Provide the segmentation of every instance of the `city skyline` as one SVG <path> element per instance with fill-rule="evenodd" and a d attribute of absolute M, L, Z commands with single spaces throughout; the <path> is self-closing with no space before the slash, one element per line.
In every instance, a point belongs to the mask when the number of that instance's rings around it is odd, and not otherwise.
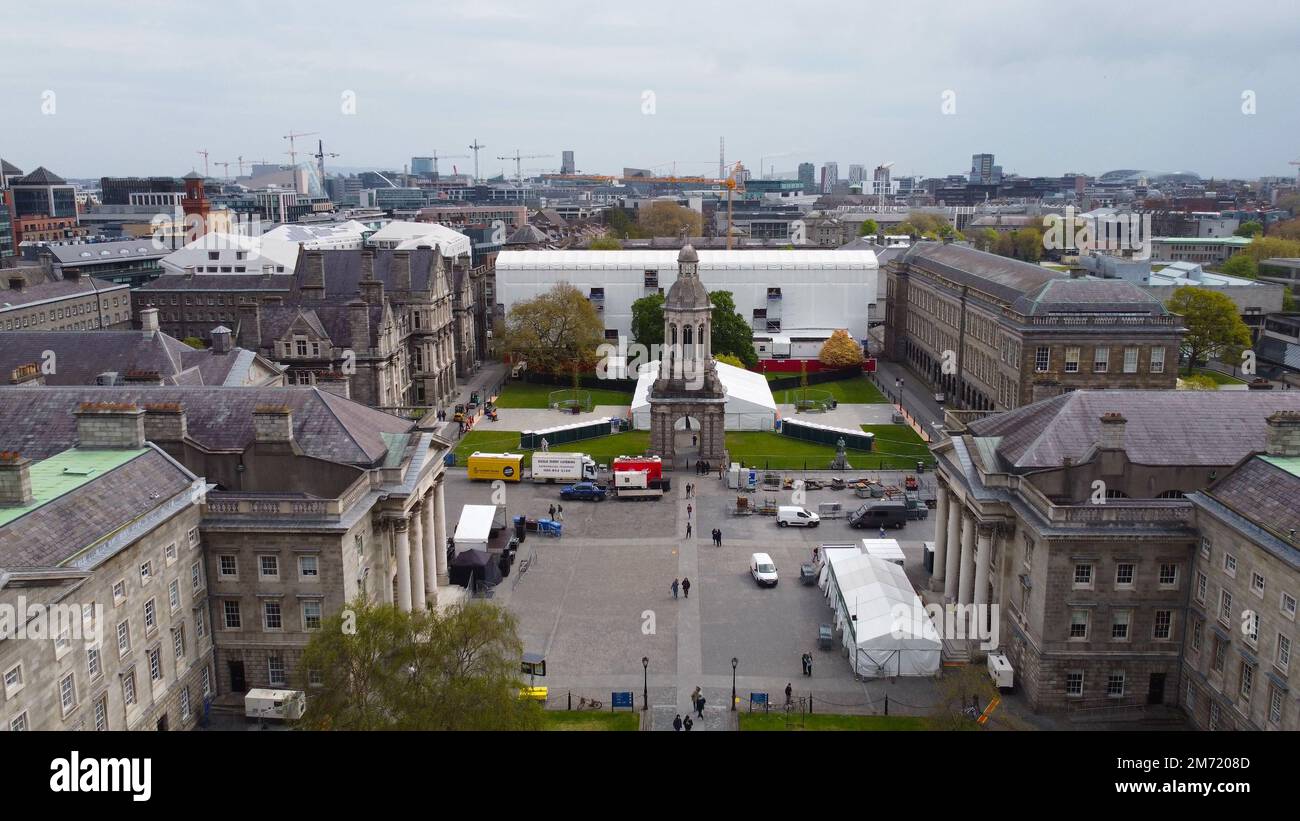
<path fill-rule="evenodd" d="M 109 14 L 93 9 L 72 19 L 45 9 L 26 10 L 27 22 L 0 35 L 9 69 L 0 80 L 0 100 L 8 119 L 0 155 L 27 171 L 41 164 L 67 178 L 183 172 L 202 168 L 207 150 L 211 176 L 224 175 L 213 163 L 255 159 L 288 162 L 288 132 L 320 132 L 295 146 L 301 156 L 321 138 L 339 167 L 398 169 L 413 156 L 464 154 L 475 139 L 484 144 L 480 175 L 514 174 L 514 163 L 496 158 L 514 153 L 555 155 L 530 161 L 523 169 L 560 169 L 562 151 L 573 150 L 578 172 L 619 173 L 625 165 L 713 176 L 717 171 L 718 137 L 726 137 L 728 163 L 740 158 L 756 174 L 792 170 L 801 162 L 876 165 L 893 161 L 895 176 L 962 174 L 972 153 L 995 153 L 1008 174 L 1051 176 L 1134 168 L 1246 179 L 1293 174 L 1300 114 L 1285 78 L 1300 74 L 1300 25 L 1281 2 L 1260 9 L 1273 22 L 1247 42 L 1221 37 L 1232 11 L 1207 5 L 1171 36 L 1162 36 L 1163 12 L 1133 9 L 1127 26 L 1018 2 L 990 11 L 953 5 L 921 22 L 903 10 L 861 13 L 846 4 L 819 15 L 762 3 L 738 22 L 727 11 L 678 6 L 633 20 L 563 2 L 541 11 L 517 3 L 452 3 L 436 9 L 395 3 L 372 28 L 355 19 L 355 7 L 332 3 L 271 15 L 252 3 L 234 3 L 216 24 L 197 26 L 150 2 Z M 861 26 L 818 27 L 819 20 L 860 15 Z M 59 61 L 42 59 L 49 41 L 61 43 Z M 300 37 L 301 22 L 311 16 L 315 37 Z M 473 160 L 451 160 L 464 173 Z"/>

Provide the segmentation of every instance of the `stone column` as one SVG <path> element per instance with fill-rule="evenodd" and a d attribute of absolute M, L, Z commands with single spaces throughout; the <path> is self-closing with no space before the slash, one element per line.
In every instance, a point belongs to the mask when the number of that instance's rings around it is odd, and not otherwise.
<path fill-rule="evenodd" d="M 978 605 L 988 604 L 989 566 L 991 556 L 992 530 L 981 528 L 978 537 L 977 545 L 973 602 Z"/>
<path fill-rule="evenodd" d="M 437 586 L 447 586 L 449 582 L 446 553 L 447 536 L 446 531 L 446 516 L 444 482 L 440 479 L 435 487 L 435 526 L 436 542 L 434 546 L 435 554 Z"/>
<path fill-rule="evenodd" d="M 963 518 L 963 523 L 961 545 L 961 560 L 958 603 L 963 604 L 971 604 L 974 582 L 975 519 L 967 510 Z"/>
<path fill-rule="evenodd" d="M 376 569 L 376 574 L 380 590 L 381 601 L 386 604 L 394 604 L 392 578 L 392 568 L 390 557 L 392 555 L 395 535 L 391 522 L 384 525 L 383 537 Z"/>
<path fill-rule="evenodd" d="M 426 610 L 425 560 L 425 543 L 428 539 L 423 527 L 423 509 L 418 503 L 411 510 L 411 587 L 412 609 L 417 612 Z"/>
<path fill-rule="evenodd" d="M 960 575 L 960 560 L 961 556 L 960 537 L 960 531 L 965 508 L 960 502 L 955 492 L 949 489 L 950 503 L 950 509 L 947 519 L 947 549 L 944 588 L 945 601 L 955 602 L 957 598 Z"/>
<path fill-rule="evenodd" d="M 409 523 L 407 518 L 404 514 L 400 519 L 395 520 L 394 527 L 396 537 L 397 607 L 404 612 L 409 612 L 412 607 L 411 580 L 411 549 L 409 537 Z"/>
<path fill-rule="evenodd" d="M 933 570 L 930 581 L 930 590 L 935 591 L 942 591 L 944 587 L 944 582 L 946 570 L 947 546 L 947 520 L 950 512 L 948 498 L 948 490 L 940 483 L 937 488 L 936 521 L 936 531 L 935 550 L 933 560 Z"/>
<path fill-rule="evenodd" d="M 438 551 L 434 549 L 438 546 L 435 525 L 434 509 L 435 503 L 433 491 L 429 491 L 424 496 L 422 507 L 424 542 L 423 547 L 424 557 L 426 601 L 432 606 L 437 604 L 437 576 L 438 570 L 437 559 Z"/>

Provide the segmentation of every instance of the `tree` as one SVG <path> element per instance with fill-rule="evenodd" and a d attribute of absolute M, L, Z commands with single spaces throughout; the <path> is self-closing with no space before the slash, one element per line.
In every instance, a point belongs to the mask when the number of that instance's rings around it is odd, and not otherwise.
<path fill-rule="evenodd" d="M 874 236 L 878 233 L 879 229 L 878 223 L 872 219 L 866 219 L 861 224 L 859 228 L 858 235 L 859 237 L 868 236 Z"/>
<path fill-rule="evenodd" d="M 678 237 L 685 230 L 689 236 L 698 236 L 702 234 L 703 219 L 702 215 L 690 209 L 668 201 L 656 201 L 640 208 L 638 212 L 638 225 L 643 235 L 651 237 Z"/>
<path fill-rule="evenodd" d="M 325 621 L 305 649 L 299 665 L 302 687 L 310 693 L 301 726 L 311 729 L 360 730 L 504 730 L 537 729 L 540 725 L 540 706 L 517 698 L 523 683 L 518 676 L 522 648 L 514 615 L 488 602 L 475 601 L 446 610 L 402 612 L 392 605 L 372 604 L 360 599 Z M 320 675 L 320 686 L 307 686 L 308 670 Z"/>
<path fill-rule="evenodd" d="M 1233 234 L 1239 237 L 1252 237 L 1264 234 L 1264 227 L 1260 222 L 1251 220 L 1240 224 L 1239 228 Z"/>
<path fill-rule="evenodd" d="M 863 359 L 863 351 L 856 341 L 848 334 L 847 330 L 841 329 L 834 331 L 832 335 L 823 345 L 819 353 L 819 361 L 828 367 L 837 369 L 853 367 L 860 364 Z"/>
<path fill-rule="evenodd" d="M 203 340 L 197 337 L 189 336 L 182 340 L 183 343 L 193 348 L 200 350 L 205 350 L 207 347 Z"/>
<path fill-rule="evenodd" d="M 987 251 L 993 251 L 998 242 L 998 232 L 991 228 L 984 228 L 976 231 L 972 238 L 974 245 L 978 250 Z"/>
<path fill-rule="evenodd" d="M 619 240 L 611 236 L 601 236 L 593 239 L 588 246 L 589 250 L 622 250 L 622 244 Z"/>
<path fill-rule="evenodd" d="M 605 221 L 611 232 L 615 237 L 623 238 L 640 237 L 641 233 L 629 214 L 621 208 L 613 208 L 606 212 Z"/>
<path fill-rule="evenodd" d="M 1297 309 L 1297 299 L 1291 287 L 1288 286 L 1283 289 L 1283 297 L 1282 310 L 1285 312 L 1295 312 Z"/>
<path fill-rule="evenodd" d="M 753 344 L 753 333 L 748 321 L 736 311 L 733 295 L 730 291 L 712 291 L 709 296 L 713 306 L 711 325 L 711 346 L 714 354 L 731 354 L 740 359 L 747 369 L 757 366 L 758 356 Z"/>
<path fill-rule="evenodd" d="M 1300 216 L 1300 192 L 1293 192 L 1279 196 L 1276 203 L 1277 208 L 1289 211 L 1294 215 Z"/>
<path fill-rule="evenodd" d="M 1258 265 L 1252 258 L 1244 254 L 1236 254 L 1219 266 L 1219 272 L 1229 275 L 1254 279 L 1258 276 Z"/>
<path fill-rule="evenodd" d="M 717 362 L 734 366 L 740 368 L 744 368 L 744 363 L 737 357 L 731 354 L 727 354 L 715 354 L 714 358 Z"/>
<path fill-rule="evenodd" d="M 653 345 L 662 345 L 664 325 L 663 308 L 665 297 L 663 293 L 655 293 L 633 301 L 632 312 L 631 329 L 634 341 L 648 348 Z"/>
<path fill-rule="evenodd" d="M 1044 246 L 1042 230 L 1034 227 L 1027 227 L 1013 231 L 1014 258 L 1029 262 L 1037 262 L 1041 259 Z"/>
<path fill-rule="evenodd" d="M 1300 240 L 1300 217 L 1278 222 L 1269 228 L 1268 233 L 1269 236 L 1289 240 Z"/>
<path fill-rule="evenodd" d="M 1251 343 L 1250 331 L 1241 319 L 1235 303 L 1226 295 L 1216 291 L 1189 286 L 1177 288 L 1166 304 L 1172 313 L 1182 316 L 1188 330 L 1182 341 L 1182 352 L 1188 360 L 1188 372 L 1208 358 L 1231 359 Z"/>
<path fill-rule="evenodd" d="M 576 373 L 595 367 L 597 347 L 603 342 L 604 323 L 589 299 L 568 283 L 560 283 L 533 299 L 517 303 L 511 309 L 506 319 L 504 350 L 514 359 L 526 359 L 530 370 L 554 374 Z"/>
<path fill-rule="evenodd" d="M 1266 259 L 1278 257 L 1283 258 L 1291 258 L 1300 256 L 1300 241 L 1285 238 L 1277 236 L 1256 236 L 1240 253 L 1249 256 L 1258 263 Z"/>
<path fill-rule="evenodd" d="M 977 665 L 970 664 L 957 667 L 945 668 L 938 683 L 938 701 L 931 718 L 936 730 L 972 730 L 980 727 L 975 720 L 987 707 L 998 694 L 986 670 Z M 976 716 L 969 714 L 973 707 Z"/>
<path fill-rule="evenodd" d="M 1181 377 L 1179 387 L 1186 390 L 1218 390 L 1218 384 L 1212 377 L 1201 374 L 1193 374 L 1193 375 Z"/>

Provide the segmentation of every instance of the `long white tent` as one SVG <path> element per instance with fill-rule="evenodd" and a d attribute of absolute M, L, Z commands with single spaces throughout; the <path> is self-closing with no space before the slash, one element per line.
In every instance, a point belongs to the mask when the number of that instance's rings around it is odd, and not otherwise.
<path fill-rule="evenodd" d="M 843 644 L 855 673 L 865 677 L 930 676 L 939 672 L 942 647 L 940 636 L 901 566 L 852 550 L 828 550 L 821 581 L 829 604 L 833 608 L 835 627 L 843 631 Z"/>
<path fill-rule="evenodd" d="M 775 402 L 767 381 L 763 375 L 723 363 L 716 363 L 717 373 L 726 394 L 724 430 L 770 431 L 774 429 L 777 410 Z M 658 375 L 660 363 L 656 361 L 642 365 L 631 407 L 633 427 L 638 430 L 649 430 L 651 426 L 649 392 Z M 685 429 L 685 418 L 676 421 L 677 429 Z"/>

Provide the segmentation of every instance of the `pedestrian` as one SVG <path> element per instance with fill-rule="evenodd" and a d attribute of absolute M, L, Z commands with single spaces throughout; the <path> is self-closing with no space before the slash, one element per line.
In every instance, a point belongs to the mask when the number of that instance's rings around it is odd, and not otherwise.
<path fill-rule="evenodd" d="M 681 715 L 677 714 L 673 722 L 674 731 L 681 731 L 683 728 L 683 723 Z"/>
<path fill-rule="evenodd" d="M 694 689 L 691 694 L 691 700 L 693 707 L 701 696 L 702 688 L 698 684 Z"/>
<path fill-rule="evenodd" d="M 556 512 L 556 507 L 554 504 L 550 504 L 548 512 L 548 516 L 551 520 L 555 520 Z"/>
<path fill-rule="evenodd" d="M 690 521 L 688 521 L 686 527 L 686 538 L 689 539 L 692 537 L 692 525 Z"/>
<path fill-rule="evenodd" d="M 692 437 L 692 447 L 693 447 L 697 446 L 698 442 L 698 438 L 697 436 L 693 434 Z"/>
<path fill-rule="evenodd" d="M 697 714 L 700 719 L 704 718 L 703 713 L 706 701 L 705 697 L 701 693 L 696 701 Z"/>
<path fill-rule="evenodd" d="M 882 539 L 886 538 L 886 527 L 882 524 L 880 528 L 879 537 Z"/>
<path fill-rule="evenodd" d="M 811 653 L 806 653 L 807 675 L 811 678 L 813 671 L 813 657 Z"/>
<path fill-rule="evenodd" d="M 785 702 L 787 706 L 792 704 L 792 692 L 793 692 L 791 683 L 787 683 L 785 690 Z"/>
<path fill-rule="evenodd" d="M 692 728 L 694 723 L 689 715 L 688 715 L 683 722 L 684 730 L 689 732 Z"/>
<path fill-rule="evenodd" d="M 682 580 L 681 587 L 683 594 L 685 598 L 689 598 L 689 591 L 691 584 L 688 577 L 684 577 Z"/>
<path fill-rule="evenodd" d="M 675 599 L 679 598 L 678 597 L 679 581 L 675 578 L 671 585 L 672 597 Z"/>
<path fill-rule="evenodd" d="M 722 546 L 722 541 L 723 537 L 720 529 L 717 529 L 717 546 L 720 547 Z"/>
<path fill-rule="evenodd" d="M 688 502 L 687 510 L 688 516 L 688 520 L 691 516 L 693 511 L 693 506 L 689 503 Z"/>
<path fill-rule="evenodd" d="M 562 505 L 557 505 L 555 509 L 555 514 L 557 521 L 563 522 L 563 510 Z"/>

